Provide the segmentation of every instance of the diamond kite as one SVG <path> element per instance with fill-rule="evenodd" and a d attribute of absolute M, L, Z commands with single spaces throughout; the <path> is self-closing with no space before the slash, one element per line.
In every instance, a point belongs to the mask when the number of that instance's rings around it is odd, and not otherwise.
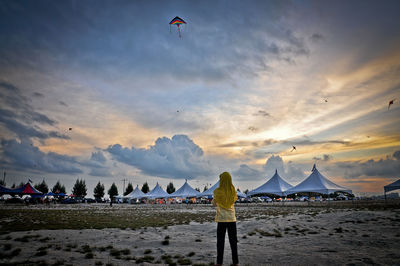
<path fill-rule="evenodd" d="M 170 31 L 171 29 L 171 25 L 176 25 L 178 29 L 179 37 L 181 37 L 180 29 L 180 25 L 185 24 L 187 23 L 182 19 L 177 16 L 174 19 L 173 18 L 169 24 L 170 24 Z"/>

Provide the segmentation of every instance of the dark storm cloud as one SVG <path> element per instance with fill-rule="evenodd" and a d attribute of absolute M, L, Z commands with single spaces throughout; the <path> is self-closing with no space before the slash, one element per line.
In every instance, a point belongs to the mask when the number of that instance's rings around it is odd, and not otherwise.
<path fill-rule="evenodd" d="M 325 154 L 324 153 L 322 158 L 320 157 L 313 157 L 313 160 L 320 161 L 318 160 L 327 161 L 331 160 L 332 157 L 329 155 Z"/>
<path fill-rule="evenodd" d="M 311 37 L 310 35 L 310 40 L 314 42 L 318 42 L 319 41 L 324 40 L 324 39 L 323 35 L 322 35 L 318 33 L 314 33 Z"/>
<path fill-rule="evenodd" d="M 92 152 L 91 159 L 93 161 L 100 162 L 98 163 L 104 164 L 106 161 L 107 160 L 104 155 L 101 151 L 96 151 L 98 152 Z"/>
<path fill-rule="evenodd" d="M 397 160 L 400 161 L 400 151 L 397 151 L 393 153 L 393 157 Z"/>
<path fill-rule="evenodd" d="M 49 138 L 71 139 L 67 136 L 54 131 L 46 131 L 41 129 L 39 125 L 47 125 L 54 126 L 58 123 L 42 113 L 37 112 L 31 104 L 29 99 L 22 95 L 21 90 L 12 84 L 1 80 L 0 85 L 0 101 L 2 108 L 0 108 L 0 123 L 9 130 L 21 138 L 28 138 L 32 137 L 41 139 L 42 140 Z"/>
<path fill-rule="evenodd" d="M 268 140 L 260 141 L 240 141 L 229 143 L 218 145 L 217 147 L 225 148 L 234 147 L 244 147 L 248 146 L 253 147 L 262 147 L 270 145 L 281 142 L 273 139 L 266 139 Z M 255 127 L 254 130 L 257 130 Z M 249 130 L 251 130 L 250 127 Z"/>
<path fill-rule="evenodd" d="M 58 154 L 53 152 L 45 153 L 41 151 L 31 143 L 24 141 L 19 142 L 16 140 L 3 140 L 1 142 L 1 150 L 2 166 L 11 167 L 16 170 L 35 171 L 40 171 L 50 173 L 75 174 L 83 172 L 80 168 L 78 160 L 74 157 Z"/>
<path fill-rule="evenodd" d="M 105 1 L 61 2 L 43 1 L 27 2 L 4 2 L 0 13 L 0 31 L 5 38 L 0 38 L 0 56 L 19 63 L 24 57 L 38 63 L 61 64 L 80 67 L 86 71 L 95 70 L 102 70 L 114 75 L 124 75 L 127 71 L 142 76 L 172 76 L 181 80 L 205 80 L 212 81 L 229 80 L 242 76 L 254 76 L 260 71 L 268 70 L 271 60 L 290 60 L 295 61 L 297 56 L 307 56 L 310 52 L 302 37 L 279 22 L 292 5 L 290 1 L 263 2 L 220 1 L 182 2 L 176 5 L 172 2 L 159 2 L 155 5 L 147 2 L 118 1 L 118 3 Z M 169 20 L 173 17 L 172 13 L 178 13 L 189 23 L 183 28 L 182 39 L 176 36 L 176 27 L 169 33 Z"/>
<path fill-rule="evenodd" d="M 41 93 L 35 92 L 34 91 L 33 96 L 38 98 L 42 98 L 45 96 Z"/>
<path fill-rule="evenodd" d="M 248 146 L 255 147 L 264 147 L 275 144 L 285 144 L 299 146 L 308 146 L 326 144 L 326 145 L 331 144 L 336 144 L 351 145 L 351 142 L 347 141 L 337 140 L 315 141 L 309 140 L 310 139 L 302 140 L 282 140 L 266 139 L 268 140 L 260 141 L 240 141 L 229 143 L 222 144 L 217 146 L 218 147 L 226 148 L 227 147 L 244 147 Z M 249 130 L 251 130 L 250 127 Z"/>
<path fill-rule="evenodd" d="M 68 107 L 68 106 L 65 102 L 61 101 L 59 101 L 59 104 L 63 106 Z"/>
<path fill-rule="evenodd" d="M 195 178 L 201 176 L 208 176 L 211 172 L 210 165 L 208 161 L 204 158 L 202 149 L 191 140 L 191 139 L 184 135 L 175 135 L 170 139 L 166 137 L 156 139 L 155 145 L 151 146 L 147 149 L 138 149 L 134 147 L 130 148 L 125 148 L 118 144 L 110 146 L 105 150 L 116 160 L 123 163 L 134 166 L 146 174 L 157 176 L 173 178 Z"/>
<path fill-rule="evenodd" d="M 342 172 L 344 178 L 350 178 L 373 177 L 392 178 L 398 176 L 400 172 L 400 161 L 398 157 L 400 151 L 396 151 L 391 158 L 389 155 L 386 159 L 374 160 L 373 159 L 363 162 L 340 162 L 335 164 L 337 172 Z"/>

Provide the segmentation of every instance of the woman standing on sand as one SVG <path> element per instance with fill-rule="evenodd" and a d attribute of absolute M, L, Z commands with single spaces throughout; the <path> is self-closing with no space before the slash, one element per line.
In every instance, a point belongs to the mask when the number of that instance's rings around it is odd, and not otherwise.
<path fill-rule="evenodd" d="M 213 205 L 217 207 L 217 211 L 215 219 L 217 223 L 217 265 L 222 265 L 223 259 L 225 236 L 226 230 L 228 230 L 228 235 L 231 248 L 232 254 L 233 265 L 238 265 L 237 238 L 236 220 L 234 204 L 237 199 L 237 194 L 235 188 L 232 183 L 232 176 L 227 172 L 225 172 L 220 175 L 220 180 L 219 187 L 214 190 L 214 196 L 212 202 Z"/>

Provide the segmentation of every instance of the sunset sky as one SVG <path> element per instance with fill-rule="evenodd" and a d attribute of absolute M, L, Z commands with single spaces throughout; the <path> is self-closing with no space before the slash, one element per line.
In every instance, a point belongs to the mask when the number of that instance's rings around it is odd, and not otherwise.
<path fill-rule="evenodd" d="M 178 189 L 188 178 L 190 186 L 202 188 L 216 182 L 221 171 L 231 171 L 234 184 L 242 190 L 255 188 L 268 180 L 276 169 L 287 182 L 295 186 L 309 175 L 314 162 L 322 175 L 360 195 L 365 192 L 383 194 L 383 186 L 400 178 L 400 1 L 97 1 L 22 1 L 0 0 L 0 168 L 7 173 L 6 184 L 25 182 L 30 178 L 34 183 L 44 180 L 51 188 L 59 179 L 70 191 L 77 178 L 85 179 L 90 197 L 98 180 L 108 188 L 114 181 L 122 194 L 123 178 L 140 187 L 146 180 L 152 189 L 158 181 L 164 189 L 171 180 Z M 176 26 L 170 27 L 169 21 L 177 15 L 188 23 L 182 27 L 180 39 Z"/>

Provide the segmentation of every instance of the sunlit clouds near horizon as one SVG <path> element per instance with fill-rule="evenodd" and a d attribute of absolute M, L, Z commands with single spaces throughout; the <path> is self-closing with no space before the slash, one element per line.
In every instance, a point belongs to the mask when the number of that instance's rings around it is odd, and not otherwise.
<path fill-rule="evenodd" d="M 0 167 L 7 172 L 6 185 L 30 179 L 37 183 L 44 179 L 51 187 L 58 179 L 70 189 L 77 178 L 85 178 L 90 196 L 97 181 L 110 185 L 114 181 L 122 194 L 122 178 L 140 186 L 147 181 L 152 188 L 158 181 L 163 187 L 172 180 L 177 188 L 187 179 L 192 186 L 202 188 L 217 181 L 220 172 L 231 171 L 236 186 L 243 190 L 256 188 L 271 177 L 276 168 L 285 180 L 294 185 L 309 175 L 313 164 L 329 179 L 356 192 L 383 193 L 383 186 L 400 178 L 400 26 L 398 1 L 304 1 L 172 1 L 168 2 L 106 1 L 0 1 Z M 177 15 L 187 21 L 179 38 L 176 26 L 170 27 L 168 22 Z"/>

